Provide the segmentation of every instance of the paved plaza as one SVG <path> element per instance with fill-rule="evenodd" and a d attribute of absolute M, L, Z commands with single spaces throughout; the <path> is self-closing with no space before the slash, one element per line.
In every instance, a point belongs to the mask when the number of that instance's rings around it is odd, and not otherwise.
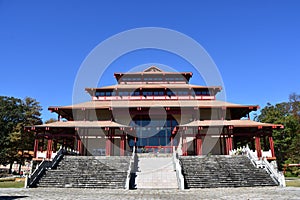
<path fill-rule="evenodd" d="M 170 200 L 173 199 L 182 199 L 186 200 L 193 199 L 260 199 L 300 199 L 300 188 L 290 187 L 283 188 L 279 187 L 255 187 L 249 188 L 243 187 L 245 188 L 226 188 L 204 189 L 194 189 L 181 191 L 179 190 L 110 190 L 88 189 L 62 188 L 35 188 L 27 189 L 23 188 L 19 189 L 15 188 L 0 188 L 0 200 L 11 200 L 16 199 L 25 200 L 29 199 L 33 200 L 48 199 L 54 200 L 55 199 L 93 199 L 108 199 L 112 200 L 117 199 L 166 199 Z"/>

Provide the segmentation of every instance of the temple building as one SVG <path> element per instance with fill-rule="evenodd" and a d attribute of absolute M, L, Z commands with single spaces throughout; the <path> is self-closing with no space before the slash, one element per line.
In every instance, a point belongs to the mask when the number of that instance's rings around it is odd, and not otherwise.
<path fill-rule="evenodd" d="M 86 88 L 86 92 L 92 97 L 90 101 L 67 106 L 49 106 L 49 111 L 57 113 L 59 121 L 31 127 L 29 131 L 34 131 L 36 136 L 34 150 L 34 159 L 52 159 L 61 146 L 65 147 L 82 156 L 92 155 L 105 156 L 125 156 L 130 154 L 134 146 L 137 152 L 154 153 L 171 153 L 175 147 L 180 155 L 184 156 L 191 155 L 229 155 L 233 149 L 248 145 L 258 157 L 265 157 L 269 160 L 275 160 L 274 146 L 272 135 L 272 130 L 282 128 L 281 125 L 262 123 L 250 120 L 249 113 L 258 109 L 259 105 L 241 105 L 217 100 L 215 95 L 223 89 L 219 86 L 202 86 L 189 84 L 192 72 L 171 72 L 163 71 L 154 65 L 141 72 L 119 73 L 114 74 L 117 84 L 115 85 L 96 88 Z"/>

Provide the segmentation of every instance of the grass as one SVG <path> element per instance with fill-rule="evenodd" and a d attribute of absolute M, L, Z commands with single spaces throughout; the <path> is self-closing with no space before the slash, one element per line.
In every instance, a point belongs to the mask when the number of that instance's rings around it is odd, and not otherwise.
<path fill-rule="evenodd" d="M 287 177 L 285 178 L 286 180 L 286 186 L 289 187 L 300 187 L 300 178 L 298 177 Z"/>
<path fill-rule="evenodd" d="M 300 187 L 300 180 L 289 180 L 291 181 L 286 181 L 286 186 L 289 187 Z"/>
<path fill-rule="evenodd" d="M 5 182 L 0 182 L 0 188 L 23 188 L 24 186 L 24 181 L 3 181 Z"/>

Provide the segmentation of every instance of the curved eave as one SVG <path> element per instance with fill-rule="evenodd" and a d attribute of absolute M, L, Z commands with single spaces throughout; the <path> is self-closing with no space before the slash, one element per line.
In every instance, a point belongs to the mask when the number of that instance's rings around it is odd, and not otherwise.
<path fill-rule="evenodd" d="M 112 128 L 127 129 L 131 128 L 131 127 L 111 121 L 65 121 L 67 122 L 62 121 L 59 121 L 51 123 L 48 124 L 38 125 L 27 127 L 25 128 L 28 130 L 37 130 L 39 129 L 46 130 L 58 128 L 72 128 L 76 129 L 83 128 Z"/>
<path fill-rule="evenodd" d="M 178 128 L 192 128 L 199 127 L 197 128 L 206 127 L 224 127 L 224 126 L 232 128 L 254 128 L 261 129 L 266 128 L 279 129 L 283 129 L 284 127 L 283 125 L 279 124 L 275 124 L 263 123 L 250 120 L 202 120 L 204 121 L 196 120 L 198 121 L 193 121 L 189 123 L 180 125 L 178 125 Z"/>
<path fill-rule="evenodd" d="M 215 100 L 214 101 L 208 100 L 164 100 L 142 100 L 144 101 L 136 100 L 127 101 L 125 100 L 118 100 L 116 101 L 90 101 L 73 105 L 65 106 L 50 106 L 48 109 L 49 111 L 54 112 L 60 115 L 68 120 L 73 120 L 73 110 L 83 110 L 81 111 L 90 110 L 102 110 L 100 109 L 109 110 L 117 109 L 140 108 L 165 108 L 166 110 L 179 109 L 190 108 L 194 109 L 209 108 L 215 109 L 216 108 L 226 109 L 230 109 L 236 113 L 242 113 L 238 115 L 244 116 L 248 112 L 255 111 L 260 107 L 256 105 L 242 105 L 236 104 Z"/>

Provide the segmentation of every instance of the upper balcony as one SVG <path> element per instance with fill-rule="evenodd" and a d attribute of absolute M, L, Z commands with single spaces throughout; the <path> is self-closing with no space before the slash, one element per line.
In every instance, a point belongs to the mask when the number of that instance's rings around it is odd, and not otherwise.
<path fill-rule="evenodd" d="M 91 95 L 93 100 L 180 100 L 188 99 L 201 100 L 215 100 L 215 90 L 206 88 L 193 90 L 185 88 L 179 89 L 159 89 L 161 88 L 153 89 L 144 89 L 142 88 L 134 90 L 127 90 L 121 89 L 123 90 L 117 89 L 113 90 L 103 89 L 98 88 L 94 90 L 88 89 L 87 90 Z"/>

